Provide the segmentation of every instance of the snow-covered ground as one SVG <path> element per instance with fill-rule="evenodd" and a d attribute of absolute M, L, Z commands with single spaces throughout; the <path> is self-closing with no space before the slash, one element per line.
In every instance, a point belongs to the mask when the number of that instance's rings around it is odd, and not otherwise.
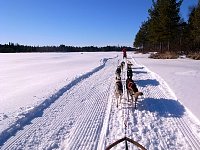
<path fill-rule="evenodd" d="M 0 54 L 0 96 L 1 94 L 0 101 L 1 106 L 0 109 L 0 133 L 8 124 L 12 124 L 13 120 L 19 119 L 21 115 L 28 112 L 36 106 L 40 105 L 44 101 L 48 99 L 62 88 L 70 83 L 77 78 L 84 74 L 91 71 L 103 63 L 103 58 L 107 58 L 112 57 L 118 55 L 115 53 L 19 53 L 15 54 Z"/>
<path fill-rule="evenodd" d="M 200 60 L 182 59 L 163 60 L 155 59 L 147 59 L 148 55 L 137 54 L 137 55 L 132 56 L 135 58 L 135 61 L 147 67 L 152 71 L 161 76 L 167 83 L 173 91 L 175 94 L 178 100 L 186 107 L 200 120 L 200 68 Z"/>
<path fill-rule="evenodd" d="M 0 54 L 0 105 L 0 149 L 79 149 L 83 150 L 88 149 L 94 150 L 97 149 L 101 150 L 118 139 L 126 136 L 138 142 L 148 149 L 200 149 L 200 129 L 199 118 L 200 110 L 198 110 L 199 102 L 199 74 L 200 68 L 197 61 L 187 59 L 169 60 L 152 60 L 147 58 L 147 55 L 128 53 L 128 60 L 134 64 L 133 69 L 133 77 L 138 87 L 145 95 L 139 99 L 136 111 L 133 107 L 131 103 L 127 101 L 126 91 L 118 108 L 116 106 L 116 99 L 114 95 L 115 70 L 119 62 L 122 61 L 121 53 L 117 52 L 111 52 L 107 53 L 34 53 L 12 54 Z M 122 75 L 122 82 L 125 87 L 126 71 L 124 68 Z M 124 143 L 121 143 L 113 149 L 121 149 L 125 148 Z M 128 144 L 129 148 L 135 149 L 134 145 Z M 126 129 L 124 123 L 127 125 Z"/>

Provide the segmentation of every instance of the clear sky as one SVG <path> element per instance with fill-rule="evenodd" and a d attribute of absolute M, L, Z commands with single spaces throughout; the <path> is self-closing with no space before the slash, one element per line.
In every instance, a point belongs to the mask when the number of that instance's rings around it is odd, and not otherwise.
<path fill-rule="evenodd" d="M 0 43 L 3 44 L 10 42 L 28 45 L 42 46 L 47 45 L 51 46 L 54 45 L 58 46 L 62 44 L 74 46 L 105 46 L 109 45 L 122 46 L 131 46 L 142 22 L 148 19 L 148 10 L 152 4 L 152 0 L 0 0 Z M 197 4 L 197 0 L 184 0 L 181 9 L 181 15 L 186 21 L 188 17 L 188 7 Z"/>

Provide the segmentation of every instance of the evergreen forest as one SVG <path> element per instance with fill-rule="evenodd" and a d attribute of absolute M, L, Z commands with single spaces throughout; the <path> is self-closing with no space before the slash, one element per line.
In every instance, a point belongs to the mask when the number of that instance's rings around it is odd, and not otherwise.
<path fill-rule="evenodd" d="M 178 54 L 184 54 L 188 55 L 193 53 L 194 54 L 200 54 L 200 0 L 196 6 L 191 6 L 188 10 L 189 17 L 187 21 L 184 21 L 180 16 L 180 8 L 183 0 L 152 0 L 153 3 L 151 8 L 148 11 L 148 17 L 146 21 L 142 22 L 140 28 L 135 37 L 135 40 L 133 44 L 136 48 L 144 53 L 149 52 L 153 52 L 166 53 L 166 52 Z"/>

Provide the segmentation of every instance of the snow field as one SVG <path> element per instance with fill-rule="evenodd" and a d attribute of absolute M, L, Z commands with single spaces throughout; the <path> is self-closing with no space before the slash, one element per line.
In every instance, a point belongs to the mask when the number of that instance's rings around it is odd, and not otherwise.
<path fill-rule="evenodd" d="M 105 65 L 107 59 L 104 59 L 104 64 L 101 66 L 95 69 L 90 73 L 84 75 L 78 79 L 77 78 L 74 84 L 66 89 L 64 88 L 60 91 L 64 91 L 56 99 L 56 100 L 43 110 L 28 123 L 21 124 L 23 129 L 18 131 L 14 137 L 10 137 L 5 143 L 2 147 L 2 149 L 56 149 L 62 147 L 73 149 L 96 149 L 98 140 L 100 134 L 103 123 L 103 119 L 107 108 L 107 101 L 109 96 L 110 90 L 110 84 L 113 77 L 113 69 L 112 65 Z"/>
<path fill-rule="evenodd" d="M 126 66 L 122 74 L 122 79 L 124 90 L 124 94 L 118 108 L 116 106 L 116 99 L 114 94 L 115 74 L 116 69 L 121 60 L 120 57 L 114 57 L 115 55 L 109 53 L 109 57 L 100 60 L 100 67 L 97 63 L 89 72 L 86 71 L 88 67 L 82 68 L 85 73 L 75 77 L 69 76 L 67 83 L 58 90 L 52 91 L 52 95 L 47 98 L 37 106 L 33 105 L 24 110 L 24 106 L 19 112 L 15 120 L 10 122 L 11 125 L 5 128 L 0 134 L 0 149 L 58 149 L 67 150 L 71 149 L 90 150 L 103 150 L 110 144 L 126 136 L 134 140 L 150 150 L 160 149 L 177 150 L 193 149 L 200 150 L 200 126 L 197 119 L 195 120 L 191 112 L 178 100 L 176 95 L 164 79 L 142 64 L 136 62 L 135 58 L 129 56 L 128 60 L 133 63 L 133 78 L 139 89 L 145 95 L 140 97 L 136 110 L 132 103 L 127 101 L 127 96 L 125 87 L 126 73 Z M 117 150 L 126 148 L 123 142 L 113 148 Z M 128 142 L 128 148 L 134 150 L 139 148 Z M 94 59 L 93 54 L 87 55 L 88 63 Z M 59 54 L 55 59 L 60 60 L 63 56 Z M 9 115 L 8 118 L 0 121 L 5 124 L 5 120 L 11 119 Z M 73 58 L 68 61 L 73 62 Z M 81 63 L 81 68 L 85 65 Z M 3 112 L 6 116 L 8 112 Z M 81 62 L 85 58 L 81 58 Z M 40 59 L 39 54 L 37 59 Z"/>

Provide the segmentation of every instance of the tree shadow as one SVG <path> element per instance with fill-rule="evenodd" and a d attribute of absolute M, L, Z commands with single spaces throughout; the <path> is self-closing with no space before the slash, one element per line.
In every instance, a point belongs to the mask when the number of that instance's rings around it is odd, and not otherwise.
<path fill-rule="evenodd" d="M 138 86 L 142 87 L 146 87 L 148 85 L 154 86 L 158 86 L 160 84 L 157 80 L 153 79 L 149 79 L 145 80 L 136 80 L 135 82 Z"/>
<path fill-rule="evenodd" d="M 185 111 L 186 111 L 184 107 L 179 101 L 171 99 L 164 99 L 162 98 L 158 99 L 150 98 L 146 98 L 138 103 L 137 109 L 140 111 L 147 110 L 145 111 L 153 112 L 157 113 L 160 117 L 167 117 L 165 118 L 172 117 L 177 117 L 179 118 L 183 116 Z"/>

